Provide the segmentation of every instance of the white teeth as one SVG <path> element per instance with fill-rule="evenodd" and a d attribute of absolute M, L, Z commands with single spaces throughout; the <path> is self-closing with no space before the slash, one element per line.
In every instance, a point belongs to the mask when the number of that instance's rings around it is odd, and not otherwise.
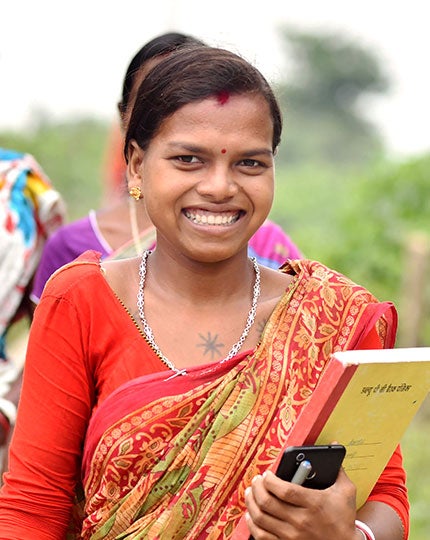
<path fill-rule="evenodd" d="M 198 212 L 192 212 L 188 210 L 185 213 L 186 217 L 196 224 L 209 225 L 220 225 L 227 226 L 236 222 L 239 218 L 239 213 L 234 214 L 228 213 L 218 213 L 214 214 Z"/>

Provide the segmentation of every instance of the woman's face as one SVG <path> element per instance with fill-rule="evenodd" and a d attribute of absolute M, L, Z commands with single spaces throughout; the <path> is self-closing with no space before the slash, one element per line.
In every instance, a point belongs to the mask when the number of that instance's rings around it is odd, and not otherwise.
<path fill-rule="evenodd" d="M 214 262 L 226 259 L 245 249 L 250 238 L 265 220 L 270 210 L 274 192 L 274 161 L 272 149 L 273 124 L 268 104 L 261 95 L 224 95 L 185 105 L 165 120 L 145 151 L 141 150 L 134 142 L 129 167 L 129 184 L 142 186 L 147 212 L 158 231 L 157 245 L 169 244 L 169 249 L 178 250 L 189 258 L 203 262 Z"/>

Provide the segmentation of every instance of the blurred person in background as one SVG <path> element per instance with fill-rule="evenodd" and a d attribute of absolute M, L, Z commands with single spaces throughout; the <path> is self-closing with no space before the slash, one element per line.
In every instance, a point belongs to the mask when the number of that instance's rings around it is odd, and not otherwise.
<path fill-rule="evenodd" d="M 13 325 L 22 318 L 26 318 L 30 322 L 33 315 L 33 305 L 28 298 L 33 277 L 39 261 L 45 241 L 53 231 L 63 224 L 65 217 L 65 206 L 59 193 L 53 189 L 51 182 L 32 155 L 0 147 L 0 330 L 0 445 L 4 446 L 3 453 L 7 460 L 7 445 L 15 420 L 22 376 L 22 363 L 10 358 L 6 345 L 8 333 Z M 20 337 L 25 342 L 26 335 Z M 22 356 L 25 354 L 22 345 Z"/>

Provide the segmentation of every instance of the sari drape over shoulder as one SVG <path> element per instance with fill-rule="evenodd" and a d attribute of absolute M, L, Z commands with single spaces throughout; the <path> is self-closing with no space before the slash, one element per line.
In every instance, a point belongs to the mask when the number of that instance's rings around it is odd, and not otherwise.
<path fill-rule="evenodd" d="M 397 321 L 393 304 L 379 302 L 368 292 L 345 277 L 316 262 L 291 260 L 281 269 L 296 276 L 274 310 L 255 349 L 239 354 L 228 362 L 205 365 L 189 369 L 187 375 L 168 379 L 170 373 L 164 372 L 140 377 L 122 385 L 99 405 L 92 418 L 87 432 L 82 469 L 84 495 L 81 507 L 84 526 L 69 537 L 89 540 L 108 539 L 230 539 L 245 510 L 244 491 L 256 474 L 261 474 L 274 463 L 293 425 L 314 390 L 330 356 L 335 351 L 364 347 L 393 347 Z"/>

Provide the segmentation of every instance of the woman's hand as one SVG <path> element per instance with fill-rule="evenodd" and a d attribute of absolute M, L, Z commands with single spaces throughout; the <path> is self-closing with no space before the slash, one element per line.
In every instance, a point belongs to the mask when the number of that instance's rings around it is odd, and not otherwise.
<path fill-rule="evenodd" d="M 335 484 L 324 490 L 311 489 L 284 481 L 275 476 L 272 472 L 268 472 L 254 478 L 251 486 L 246 490 L 247 522 L 250 531 L 255 540 L 317 540 L 321 539 L 344 540 L 353 540 L 360 538 L 360 533 L 355 529 L 356 507 L 356 488 L 341 468 Z"/>

